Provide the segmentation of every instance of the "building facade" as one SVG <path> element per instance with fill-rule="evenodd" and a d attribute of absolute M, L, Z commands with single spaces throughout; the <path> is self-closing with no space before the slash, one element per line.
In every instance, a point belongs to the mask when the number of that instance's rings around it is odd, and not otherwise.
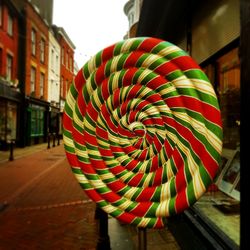
<path fill-rule="evenodd" d="M 184 233 L 188 234 L 188 230 L 196 232 L 197 237 L 197 241 L 204 240 L 210 249 L 238 249 L 240 244 L 240 213 L 239 209 L 240 199 L 240 176 L 241 166 L 239 157 L 240 153 L 240 128 L 241 120 L 240 105 L 241 81 L 242 77 L 241 69 L 240 46 L 241 42 L 240 5 L 240 0 L 234 0 L 212 1 L 207 2 L 195 1 L 169 1 L 155 0 L 157 1 L 144 0 L 138 25 L 136 36 L 142 36 L 157 37 L 172 43 L 178 46 L 189 53 L 206 73 L 216 92 L 219 102 L 221 112 L 223 128 L 223 148 L 220 168 L 212 185 L 201 199 L 193 206 L 187 210 L 183 216 L 182 220 L 191 225 Z M 229 205 L 236 210 L 233 212 L 223 210 L 223 206 L 219 206 L 215 209 L 216 204 L 224 199 L 230 200 Z M 182 242 L 180 239 L 180 245 L 189 246 L 194 249 L 196 240 Z M 177 218 L 173 219 L 174 224 Z M 177 233 L 176 238 L 180 238 Z"/>
<path fill-rule="evenodd" d="M 126 38 L 131 38 L 136 36 L 136 32 L 139 19 L 141 7 L 143 2 L 143 0 L 129 0 L 124 6 L 124 12 L 128 19 L 129 27 L 128 31 L 125 37 Z"/>
<path fill-rule="evenodd" d="M 48 102 L 50 102 L 49 119 L 49 132 L 58 134 L 59 124 L 60 102 L 60 64 L 61 66 L 60 61 L 61 56 L 60 51 L 60 46 L 54 35 L 54 33 L 52 29 L 49 32 L 49 53 L 48 74 Z"/>
<path fill-rule="evenodd" d="M 34 5 L 28 2 L 26 2 L 24 9 L 25 37 L 26 37 L 25 44 L 25 80 L 24 78 L 25 86 L 24 92 L 26 101 L 25 106 L 26 119 L 24 124 L 26 133 L 25 139 L 26 137 L 25 145 L 37 144 L 38 143 L 45 142 L 47 138 L 48 118 L 49 107 L 50 103 L 48 101 L 48 52 L 49 36 L 48 34 L 49 28 L 48 24 L 44 21 L 40 15 L 39 9 Z"/>
<path fill-rule="evenodd" d="M 18 48 L 20 40 L 19 35 L 20 30 L 19 23 L 20 15 L 18 11 L 15 7 L 11 2 L 5 0 L 1 0 L 0 3 L 0 148 L 6 148 L 8 143 L 12 140 L 18 141 L 20 138 L 20 128 L 17 121 L 20 114 L 20 104 L 22 100 L 22 96 L 20 92 L 19 85 L 19 72 L 18 67 L 19 53 Z"/>
<path fill-rule="evenodd" d="M 48 137 L 51 133 L 58 135 L 61 131 L 61 117 L 66 96 L 69 86 L 73 80 L 74 74 L 74 51 L 75 47 L 67 34 L 62 27 L 57 27 L 52 25 L 53 13 L 53 0 L 0 0 L 0 148 L 7 149 L 11 140 L 15 140 L 16 146 L 22 147 L 47 141 Z"/>
<path fill-rule="evenodd" d="M 60 61 L 60 109 L 59 130 L 59 134 L 62 135 L 62 114 L 64 110 L 64 106 L 66 98 L 67 93 L 71 83 L 72 83 L 75 74 L 74 73 L 74 54 L 75 46 L 69 37 L 66 32 L 62 27 L 58 27 L 55 25 L 53 25 L 53 29 L 57 40 L 60 45 L 61 56 Z"/>

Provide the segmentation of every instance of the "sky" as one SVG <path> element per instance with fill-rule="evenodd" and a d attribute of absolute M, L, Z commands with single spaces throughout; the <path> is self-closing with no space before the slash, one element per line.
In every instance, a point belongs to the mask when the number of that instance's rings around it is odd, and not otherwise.
<path fill-rule="evenodd" d="M 53 11 L 53 24 L 63 27 L 73 43 L 76 47 L 74 56 L 79 68 L 81 68 L 84 64 L 86 62 L 99 51 L 113 44 L 122 40 L 126 34 L 129 28 L 128 20 L 123 9 L 125 4 L 129 0 L 54 0 Z"/>

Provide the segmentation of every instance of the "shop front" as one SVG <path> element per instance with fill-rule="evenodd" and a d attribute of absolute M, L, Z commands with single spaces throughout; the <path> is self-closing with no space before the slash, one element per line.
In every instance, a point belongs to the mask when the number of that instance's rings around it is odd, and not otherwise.
<path fill-rule="evenodd" d="M 20 119 L 18 119 L 20 112 L 20 106 L 22 98 L 22 96 L 20 92 L 15 88 L 11 87 L 8 83 L 2 82 L 0 82 L 0 150 L 7 150 L 9 147 L 10 142 L 19 143 L 20 135 L 20 125 L 18 121 Z"/>
<path fill-rule="evenodd" d="M 49 103 L 45 101 L 33 98 L 29 97 L 31 98 L 26 98 L 26 118 L 25 125 L 26 123 L 25 136 L 25 146 L 26 146 L 47 142 L 48 127 L 49 107 Z"/>

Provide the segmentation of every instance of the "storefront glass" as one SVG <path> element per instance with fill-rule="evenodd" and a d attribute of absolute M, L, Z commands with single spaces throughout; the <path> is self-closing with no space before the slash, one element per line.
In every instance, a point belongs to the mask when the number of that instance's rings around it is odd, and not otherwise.
<path fill-rule="evenodd" d="M 16 139 L 17 121 L 17 104 L 13 102 L 7 101 L 1 101 L 0 104 L 0 140 L 2 141 L 9 142 L 10 140 L 14 140 Z"/>
<path fill-rule="evenodd" d="M 213 83 L 218 96 L 221 112 L 223 128 L 223 148 L 220 168 L 214 182 L 210 187 L 207 192 L 194 206 L 195 208 L 219 230 L 221 231 L 239 247 L 240 241 L 240 63 L 238 55 L 238 48 L 234 48 L 211 63 L 203 69 Z"/>
<path fill-rule="evenodd" d="M 31 135 L 32 137 L 37 136 L 43 136 L 44 134 L 44 116 L 45 108 L 41 107 L 37 105 L 32 105 L 31 108 Z"/>

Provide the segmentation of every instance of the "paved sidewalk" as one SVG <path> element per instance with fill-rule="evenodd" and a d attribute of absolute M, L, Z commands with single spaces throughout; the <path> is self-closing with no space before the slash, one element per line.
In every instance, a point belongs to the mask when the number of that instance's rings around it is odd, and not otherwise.
<path fill-rule="evenodd" d="M 23 250 L 38 249 L 51 250 L 63 249 L 67 250 L 82 249 L 95 249 L 98 238 L 98 224 L 94 217 L 95 207 L 95 203 L 88 198 L 83 191 L 72 173 L 69 165 L 65 156 L 63 145 L 57 146 L 47 149 L 47 145 L 43 144 L 32 148 L 16 151 L 16 156 L 14 161 L 0 161 L 0 250 L 10 250 L 14 249 Z M 113 218 L 109 217 L 109 233 L 112 250 L 122 250 L 137 249 L 137 229 L 129 225 L 123 225 Z M 156 249 L 180 249 L 172 235 L 166 228 L 161 230 L 147 230 L 147 250 Z"/>

